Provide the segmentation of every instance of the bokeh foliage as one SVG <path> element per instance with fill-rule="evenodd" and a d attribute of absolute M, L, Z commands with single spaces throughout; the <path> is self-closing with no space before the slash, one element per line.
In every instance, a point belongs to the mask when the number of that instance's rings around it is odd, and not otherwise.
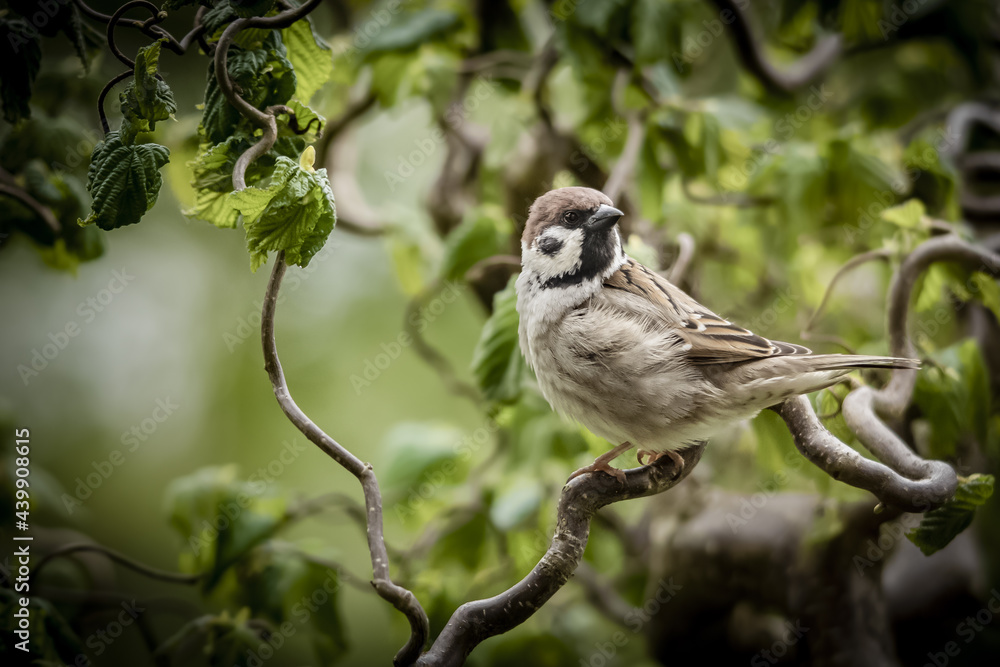
<path fill-rule="evenodd" d="M 767 337 L 797 341 L 839 267 L 861 252 L 878 251 L 884 262 L 865 264 L 843 279 L 811 333 L 817 349 L 839 350 L 829 339 L 863 353 L 885 354 L 884 300 L 891 269 L 944 222 L 972 240 L 982 232 L 966 220 L 955 156 L 997 143 L 996 135 L 957 136 L 947 121 L 947 110 L 995 91 L 995 8 L 988 1 L 926 2 L 911 13 L 883 0 L 780 0 L 744 3 L 774 65 L 788 67 L 829 34 L 841 34 L 845 52 L 820 77 L 791 91 L 776 90 L 749 73 L 716 3 L 699 0 L 579 0 L 484 2 L 412 0 L 405 2 L 334 2 L 288 29 L 241 31 L 229 54 L 229 73 L 244 99 L 259 110 L 282 104 L 293 112 L 279 115 L 279 140 L 247 173 L 248 190 L 232 193 L 233 164 L 260 134 L 222 95 L 211 61 L 189 48 L 189 69 L 156 77 L 168 55 L 158 40 L 136 40 L 134 75 L 107 103 L 114 129 L 101 139 L 92 106 L 104 81 L 120 71 L 74 3 L 64 4 L 45 30 L 30 33 L 33 4 L 9 1 L 0 21 L 2 49 L 22 39 L 2 77 L 3 125 L 0 164 L 15 185 L 53 212 L 57 231 L 21 202 L 5 197 L 0 219 L 3 241 L 25 239 L 57 270 L 79 271 L 80 262 L 100 262 L 107 231 L 141 222 L 177 201 L 188 218 L 223 229 L 232 245 L 246 244 L 254 271 L 277 249 L 304 268 L 328 242 L 337 214 L 326 170 L 352 149 L 356 188 L 388 230 L 377 242 L 410 309 L 391 313 L 411 335 L 451 343 L 439 353 L 397 343 L 397 355 L 422 352 L 461 405 L 444 418 L 383 413 L 384 439 L 377 447 L 393 567 L 427 608 L 434 637 L 460 603 L 504 590 L 531 569 L 548 545 L 556 498 L 568 472 L 606 450 L 609 444 L 552 414 L 518 352 L 512 280 L 502 265 L 472 275 L 486 258 L 519 254 L 519 232 L 531 199 L 554 186 L 582 184 L 600 188 L 622 159 L 635 161 L 621 196 L 629 253 L 664 270 L 680 255 L 678 235 L 690 235 L 696 252 L 682 285 L 717 311 Z M 366 649 L 351 645 L 340 545 L 322 544 L 296 528 L 320 512 L 357 519 L 357 488 L 293 488 L 249 482 L 237 451 L 224 464 L 195 470 L 169 483 L 165 517 L 150 521 L 148 531 L 176 531 L 177 560 L 183 572 L 200 573 L 198 614 L 172 630 L 165 652 L 198 642 L 206 664 L 249 665 L 265 639 L 291 622 L 297 648 L 272 659 L 365 664 Z M 956 463 L 961 473 L 995 473 L 1000 461 L 1000 415 L 990 355 L 969 333 L 969 311 L 1000 315 L 1000 288 L 989 278 L 942 264 L 926 273 L 914 293 L 914 338 L 925 361 L 907 423 L 919 453 Z M 782 491 L 814 494 L 839 507 L 868 497 L 809 466 L 788 466 L 795 449 L 783 423 L 768 413 L 721 436 L 710 445 L 697 485 L 750 495 L 782 473 Z M 595 656 L 595 637 L 610 637 L 616 629 L 571 586 L 522 628 L 484 644 L 469 660 L 474 664 L 585 664 Z M 657 583 L 650 567 L 609 524 L 596 523 L 585 559 L 631 603 L 641 606 Z M 944 528 L 915 538 L 929 552 L 968 526 L 974 508 L 986 502 L 977 535 L 995 533 L 998 517 L 985 477 L 969 477 L 956 512 L 933 517 Z M 68 661 L 84 650 L 74 611 L 40 598 L 35 650 L 43 659 Z M 275 2 L 168 1 L 164 6 L 181 35 L 200 4 L 209 44 L 237 17 L 275 14 Z M 368 97 L 351 149 L 324 148 L 319 132 Z M 837 410 L 845 392 L 836 387 L 813 398 L 830 431 L 861 450 Z M 453 291 L 477 319 L 472 327 L 436 315 Z M 622 522 L 642 526 L 657 505 L 642 502 L 614 509 Z M 989 582 L 1000 581 L 1000 542 L 981 536 Z M 389 610 L 371 621 L 387 629 L 393 647 L 403 644 L 406 625 Z M 640 640 L 620 646 L 620 664 L 655 664 Z M 835 540 L 843 526 L 834 513 L 816 521 L 815 539 Z M 330 350 L 318 331 L 300 342 L 319 356 Z M 57 481 L 33 502 L 62 507 Z M 626 139 L 639 127 L 645 136 L 636 155 L 625 154 Z M 407 125 L 394 141 L 377 136 L 393 121 Z M 337 412 L 326 428 L 333 436 L 353 415 Z M 364 539 L 345 523 L 336 540 Z M 403 392 L 420 393 L 427 378 L 404 383 Z M 63 571 L 59 575 L 85 588 L 87 576 Z M 309 602 L 318 590 L 328 592 L 322 605 Z"/>

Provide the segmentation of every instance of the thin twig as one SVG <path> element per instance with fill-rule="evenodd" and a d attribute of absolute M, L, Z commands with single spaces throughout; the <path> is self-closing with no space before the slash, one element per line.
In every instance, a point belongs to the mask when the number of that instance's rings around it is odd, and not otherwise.
<path fill-rule="evenodd" d="M 238 112 L 255 126 L 263 131 L 261 138 L 238 158 L 233 171 L 233 182 L 235 191 L 246 188 L 245 175 L 246 170 L 251 163 L 265 154 L 270 150 L 277 138 L 277 127 L 274 110 L 262 111 L 245 101 L 235 90 L 228 72 L 228 51 L 235 37 L 240 31 L 248 28 L 271 29 L 287 28 L 307 15 L 320 4 L 321 0 L 309 0 L 302 5 L 272 16 L 262 17 L 239 18 L 226 27 L 217 43 L 214 58 L 214 71 L 220 91 L 227 100 L 236 108 Z"/>
<path fill-rule="evenodd" d="M 192 574 L 185 574 L 165 571 L 145 565 L 114 550 L 99 544 L 87 543 L 78 543 L 65 546 L 49 553 L 40 559 L 31 572 L 30 577 L 32 581 L 37 577 L 42 569 L 51 561 L 70 554 L 80 552 L 98 552 L 113 561 L 145 576 L 162 581 L 191 585 L 196 584 L 204 577 L 204 573 Z"/>
<path fill-rule="evenodd" d="M 681 182 L 682 193 L 694 203 L 712 206 L 731 206 L 739 208 L 751 208 L 772 205 L 776 200 L 772 197 L 753 196 L 743 192 L 724 192 L 709 196 L 698 195 L 692 191 L 690 179 L 682 177 Z"/>
<path fill-rule="evenodd" d="M 41 203 L 15 183 L 0 183 L 0 195 L 6 195 L 19 201 L 30 209 L 50 228 L 53 233 L 57 235 L 61 233 L 62 227 L 60 223 L 49 208 Z"/>
<path fill-rule="evenodd" d="M 509 267 L 520 270 L 521 262 L 520 258 L 514 255 L 494 255 L 480 260 L 471 266 L 465 273 L 465 280 L 469 282 L 478 282 L 486 272 L 491 269 L 497 267 Z"/>
<path fill-rule="evenodd" d="M 678 254 L 667 274 L 667 279 L 672 283 L 676 285 L 680 283 L 684 278 L 686 274 L 694 255 L 695 249 L 695 242 L 693 237 L 687 232 L 681 232 L 676 238 L 676 242 L 678 246 Z"/>
<path fill-rule="evenodd" d="M 278 251 L 263 303 L 261 331 L 265 369 L 271 382 L 275 396 L 282 410 L 294 426 L 325 453 L 359 480 L 363 489 L 367 514 L 367 537 L 373 572 L 372 585 L 380 596 L 406 615 L 411 627 L 410 639 L 397 654 L 393 664 L 406 665 L 413 663 L 425 644 L 429 633 L 429 624 L 427 616 L 416 597 L 409 591 L 393 583 L 389 571 L 389 562 L 383 535 L 383 522 L 381 493 L 377 479 L 370 464 L 364 463 L 328 435 L 307 417 L 291 397 L 278 356 L 274 332 L 274 321 L 279 289 L 286 269 L 284 251 Z"/>
<path fill-rule="evenodd" d="M 622 100 L 630 74 L 624 70 L 619 70 L 616 75 L 612 97 L 613 103 L 616 108 L 616 113 L 625 117 L 628 129 L 625 144 L 620 155 L 607 179 L 603 189 L 604 193 L 613 201 L 618 201 L 624 190 L 627 183 L 631 182 L 646 136 L 645 113 L 639 110 L 631 110 L 625 109 Z"/>
<path fill-rule="evenodd" d="M 870 261 L 877 259 L 891 259 L 892 253 L 884 249 L 877 249 L 856 255 L 839 268 L 827 286 L 819 305 L 810 318 L 803 331 L 807 332 L 811 331 L 814 325 L 823 313 L 833 292 L 834 287 L 843 276 L 854 268 Z"/>

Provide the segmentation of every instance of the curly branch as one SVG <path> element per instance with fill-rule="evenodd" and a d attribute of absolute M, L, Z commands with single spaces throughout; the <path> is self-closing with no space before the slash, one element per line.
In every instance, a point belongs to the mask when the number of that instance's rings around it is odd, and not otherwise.
<path fill-rule="evenodd" d="M 673 487 L 688 475 L 701 459 L 705 444 L 699 444 L 681 452 L 686 465 L 679 475 L 675 473 L 674 464 L 666 457 L 650 465 L 625 471 L 625 483 L 607 475 L 582 475 L 564 485 L 558 504 L 556 532 L 548 549 L 534 569 L 523 579 L 505 592 L 491 598 L 467 603 L 457 609 L 430 649 L 416 664 L 421 667 L 445 667 L 461 665 L 472 650 L 488 638 L 508 631 L 527 620 L 567 582 L 580 563 L 589 536 L 590 520 L 599 509 L 612 503 L 661 493 Z"/>
<path fill-rule="evenodd" d="M 983 248 L 968 243 L 953 234 L 933 238 L 921 244 L 904 260 L 891 282 L 887 317 L 891 355 L 901 357 L 915 356 L 916 351 L 907 331 L 910 296 L 918 278 L 931 264 L 942 261 L 957 262 L 970 269 L 982 271 L 995 277 L 1000 276 L 1000 255 Z M 894 370 L 889 384 L 875 396 L 875 406 L 881 413 L 891 417 L 898 417 L 904 412 L 911 397 L 917 374 L 912 371 Z"/>
<path fill-rule="evenodd" d="M 359 480 L 363 489 L 367 514 L 367 537 L 373 572 L 372 584 L 378 594 L 406 616 L 411 625 L 411 635 L 405 646 L 398 652 L 394 661 L 395 665 L 409 665 L 416 659 L 425 644 L 429 631 L 429 623 L 425 612 L 412 592 L 392 582 L 389 571 L 389 561 L 383 534 L 383 511 L 379 484 L 370 464 L 364 463 L 323 431 L 302 411 L 291 397 L 278 356 L 274 332 L 274 321 L 279 289 L 286 269 L 284 252 L 280 251 L 277 255 L 263 303 L 261 331 L 265 369 L 271 382 L 275 396 L 284 413 L 296 428 L 325 453 Z"/>
<path fill-rule="evenodd" d="M 290 26 L 307 15 L 320 4 L 321 0 L 309 0 L 301 5 L 272 16 L 244 18 L 237 19 L 227 26 L 217 43 L 214 58 L 214 71 L 221 93 L 240 114 L 263 132 L 261 138 L 238 158 L 233 170 L 233 182 L 235 191 L 246 188 L 245 176 L 246 170 L 251 163 L 265 154 L 272 148 L 277 138 L 276 107 L 262 111 L 245 101 L 235 90 L 228 73 L 228 52 L 236 35 L 241 31 L 248 28 L 269 29 L 282 29 Z"/>
<path fill-rule="evenodd" d="M 878 417 L 899 418 L 910 402 L 918 371 L 907 369 L 894 369 L 888 385 L 879 391 L 867 386 L 856 387 L 843 401 L 843 414 L 848 427 L 880 461 L 866 459 L 830 434 L 820 423 L 808 399 L 799 396 L 773 408 L 788 424 L 798 448 L 811 461 L 836 479 L 871 492 L 886 506 L 907 511 L 925 512 L 944 503 L 954 494 L 957 484 L 956 472 L 946 462 L 921 459 Z M 972 270 L 982 271 L 994 276 L 1000 275 L 1000 255 L 968 243 L 953 234 L 927 240 L 907 256 L 894 276 L 889 290 L 888 321 L 891 355 L 912 358 L 917 352 L 907 333 L 908 310 L 913 288 L 921 274 L 932 264 L 941 261 L 957 262 Z M 866 253 L 844 267 L 856 265 L 863 259 L 875 259 L 873 253 Z"/>
<path fill-rule="evenodd" d="M 193 585 L 202 579 L 205 574 L 186 574 L 170 572 L 151 567 L 134 560 L 114 550 L 99 544 L 85 543 L 77 543 L 68 545 L 49 553 L 42 558 L 33 569 L 30 575 L 31 580 L 34 580 L 48 563 L 56 559 L 73 553 L 87 551 L 100 553 L 109 559 L 134 571 L 154 579 L 167 582 Z"/>
<path fill-rule="evenodd" d="M 923 474 L 916 480 L 907 479 L 885 464 L 866 458 L 839 440 L 823 427 L 807 397 L 798 396 L 772 408 L 788 425 L 797 448 L 810 461 L 836 480 L 871 492 L 883 503 L 892 507 L 914 512 L 925 512 L 941 504 L 953 495 L 957 482 L 955 474 L 949 465 L 941 461 L 921 461 Z M 868 434 L 877 432 L 879 437 L 884 437 L 882 429 L 889 430 L 872 414 L 868 419 L 853 425 L 861 430 L 858 434 L 862 441 L 875 442 Z M 895 444 L 880 440 L 883 451 L 896 452 Z M 853 394 L 845 400 L 845 419 L 847 415 L 846 404 Z"/>
<path fill-rule="evenodd" d="M 756 40 L 749 15 L 737 0 L 710 0 L 721 13 L 730 13 L 733 17 L 729 27 L 743 65 L 752 74 L 771 92 L 781 94 L 789 94 L 818 78 L 836 61 L 843 51 L 843 41 L 841 35 L 830 35 L 820 40 L 809 53 L 803 56 L 790 67 L 783 70 L 776 67 L 765 56 L 762 45 Z"/>

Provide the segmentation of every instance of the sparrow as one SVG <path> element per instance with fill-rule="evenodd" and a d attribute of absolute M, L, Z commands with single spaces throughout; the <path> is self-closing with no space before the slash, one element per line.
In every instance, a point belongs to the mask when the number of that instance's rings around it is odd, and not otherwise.
<path fill-rule="evenodd" d="M 624 480 L 624 473 L 609 462 L 635 445 L 639 462 L 648 464 L 662 456 L 671 457 L 680 472 L 685 465 L 677 451 L 707 439 L 731 423 L 748 418 L 791 397 L 830 387 L 851 371 L 859 368 L 918 369 L 919 360 L 865 355 L 816 354 L 801 345 L 768 340 L 714 313 L 656 272 L 626 256 L 617 224 L 623 214 L 604 193 L 585 187 L 564 187 L 547 192 L 532 203 L 522 237 L 522 270 L 515 283 L 521 352 L 536 375 L 542 394 L 555 411 L 618 445 L 569 477 L 602 471 Z"/>

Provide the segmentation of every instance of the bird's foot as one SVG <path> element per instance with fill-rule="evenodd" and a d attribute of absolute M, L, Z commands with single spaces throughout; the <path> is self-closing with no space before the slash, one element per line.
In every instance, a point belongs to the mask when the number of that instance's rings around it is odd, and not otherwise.
<path fill-rule="evenodd" d="M 668 456 L 675 465 L 678 477 L 682 473 L 686 465 L 684 458 L 680 454 L 673 450 L 666 450 L 659 452 L 639 449 L 636 453 L 636 457 L 638 462 L 643 465 L 649 465 L 655 462 L 664 456 Z M 644 460 L 648 456 L 648 461 Z"/>
<path fill-rule="evenodd" d="M 569 481 L 581 475 L 589 473 L 603 472 L 613 476 L 624 485 L 626 476 L 623 470 L 611 466 L 609 463 L 622 453 L 633 446 L 629 443 L 625 442 L 600 456 L 590 465 L 581 468 L 572 473 L 567 481 Z"/>

